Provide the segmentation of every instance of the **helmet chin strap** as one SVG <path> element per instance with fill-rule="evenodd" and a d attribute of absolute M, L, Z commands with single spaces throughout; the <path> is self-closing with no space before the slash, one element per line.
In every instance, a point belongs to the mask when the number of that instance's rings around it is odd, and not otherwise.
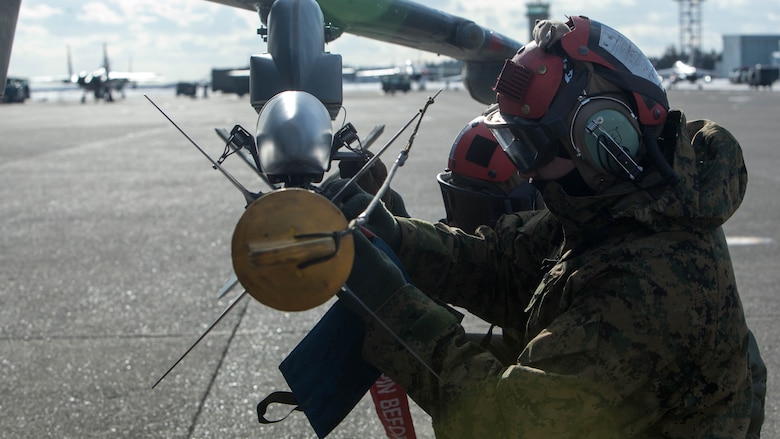
<path fill-rule="evenodd" d="M 676 184 L 681 178 L 674 170 L 668 161 L 664 158 L 659 145 L 658 144 L 658 134 L 650 127 L 646 127 L 643 131 L 643 139 L 647 152 L 647 159 L 657 168 L 661 175 L 662 179 L 659 185 L 665 183 Z"/>

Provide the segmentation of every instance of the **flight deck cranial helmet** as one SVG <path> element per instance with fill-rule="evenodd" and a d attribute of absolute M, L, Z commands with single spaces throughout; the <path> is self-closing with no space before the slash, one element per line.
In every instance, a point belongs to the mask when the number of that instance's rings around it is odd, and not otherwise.
<path fill-rule="evenodd" d="M 574 16 L 565 23 L 544 21 L 537 23 L 534 40 L 519 50 L 511 60 L 507 60 L 495 86 L 498 108 L 487 115 L 486 123 L 508 156 L 521 172 L 529 173 L 547 164 L 557 157 L 571 158 L 587 185 L 596 192 L 613 186 L 616 182 L 628 180 L 639 182 L 649 162 L 665 177 L 673 176 L 673 171 L 660 152 L 656 140 L 665 121 L 669 108 L 666 94 L 650 61 L 632 42 L 614 29 L 582 16 Z"/>
<path fill-rule="evenodd" d="M 479 116 L 468 123 L 460 132 L 455 139 L 449 154 L 447 169 L 436 176 L 441 190 L 447 216 L 447 223 L 471 232 L 481 225 L 493 226 L 501 215 L 518 211 L 535 209 L 537 202 L 537 190 L 524 179 L 518 175 L 515 167 L 503 151 L 484 122 L 484 116 Z"/>

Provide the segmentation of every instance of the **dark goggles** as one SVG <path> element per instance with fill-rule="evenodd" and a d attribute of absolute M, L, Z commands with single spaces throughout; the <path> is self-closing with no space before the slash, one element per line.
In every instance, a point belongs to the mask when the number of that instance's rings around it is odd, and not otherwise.
<path fill-rule="evenodd" d="M 541 118 L 529 119 L 500 112 L 500 101 L 486 116 L 485 123 L 510 159 L 521 173 L 529 173 L 549 163 L 558 155 L 565 152 L 561 139 L 565 138 L 569 132 L 565 119 L 576 105 L 578 97 L 587 85 L 589 78 L 588 70 L 583 68 L 579 72 L 575 71 L 571 79 L 561 86 L 546 112 Z"/>
<path fill-rule="evenodd" d="M 487 116 L 485 123 L 509 158 L 521 173 L 528 173 L 551 162 L 558 154 L 560 143 L 553 127 L 541 121 L 531 121 L 518 117 L 505 117 L 496 109 Z"/>

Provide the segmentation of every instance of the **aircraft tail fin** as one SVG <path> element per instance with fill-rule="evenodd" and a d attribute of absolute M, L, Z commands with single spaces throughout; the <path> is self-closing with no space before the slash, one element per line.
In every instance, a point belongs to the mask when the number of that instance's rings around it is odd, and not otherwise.
<path fill-rule="evenodd" d="M 67 61 L 68 72 L 68 76 L 69 78 L 73 78 L 74 74 L 72 60 L 70 45 L 66 45 Z"/>
<path fill-rule="evenodd" d="M 103 66 L 105 70 L 107 75 L 110 71 L 109 58 L 108 59 L 107 48 L 107 44 L 103 42 Z"/>

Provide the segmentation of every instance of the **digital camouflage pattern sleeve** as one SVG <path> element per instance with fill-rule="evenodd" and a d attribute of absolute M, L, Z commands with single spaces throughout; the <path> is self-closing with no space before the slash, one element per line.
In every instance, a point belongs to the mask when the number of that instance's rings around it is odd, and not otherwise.
<path fill-rule="evenodd" d="M 573 259 L 557 264 L 537 290 L 529 307 L 529 333 L 531 337 L 516 364 L 508 367 L 477 345 L 466 341 L 464 331 L 455 318 L 411 284 L 396 293 L 377 311 L 377 315 L 408 343 L 439 378 L 395 342 L 379 325 L 370 321 L 363 355 L 404 387 L 432 417 L 437 437 L 616 437 L 701 437 L 695 432 L 721 432 L 706 437 L 744 437 L 750 409 L 749 371 L 746 365 L 746 332 L 735 290 L 719 291 L 706 283 L 699 288 L 684 288 L 690 262 L 671 257 L 680 250 L 671 244 L 665 252 L 645 249 L 640 236 L 616 238 L 636 242 L 635 250 L 598 254 L 587 263 Z M 679 274 L 660 282 L 647 274 L 659 270 Z M 723 251 L 725 241 L 715 233 L 709 242 Z M 615 263 L 619 257 L 627 258 L 623 264 Z M 718 271 L 713 267 L 701 276 Z M 641 261 L 635 268 L 629 261 Z"/>
<path fill-rule="evenodd" d="M 560 244 L 562 235 L 560 223 L 545 210 L 519 212 L 501 217 L 494 229 L 484 226 L 479 227 L 472 236 L 459 229 L 450 227 L 442 223 L 433 224 L 413 219 L 398 219 L 402 234 L 402 245 L 399 254 L 414 284 L 427 294 L 454 305 L 468 308 L 470 312 L 489 322 L 505 328 L 524 326 L 523 312 L 531 298 L 529 285 L 535 285 L 543 274 L 544 261 Z"/>

